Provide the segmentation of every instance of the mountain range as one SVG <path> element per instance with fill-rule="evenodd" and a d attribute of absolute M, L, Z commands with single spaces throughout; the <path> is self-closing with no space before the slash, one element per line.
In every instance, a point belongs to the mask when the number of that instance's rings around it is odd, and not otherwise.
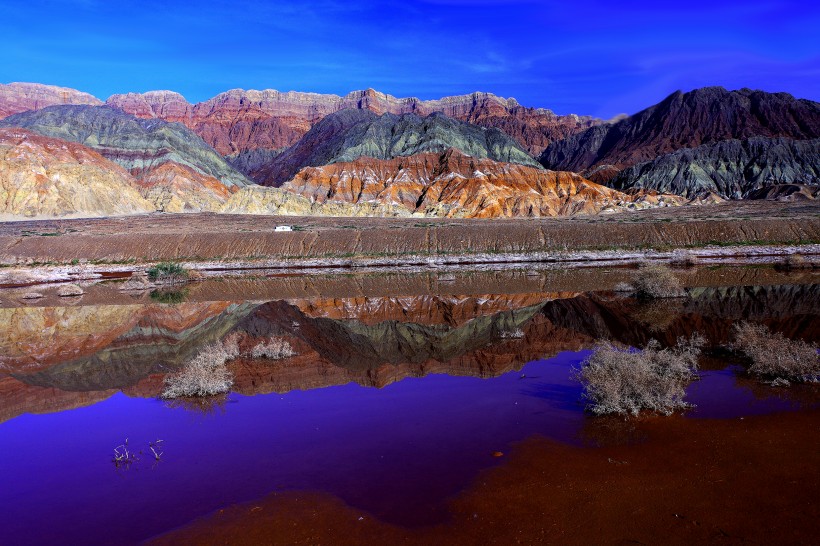
<path fill-rule="evenodd" d="M 0 87 L 0 212 L 13 217 L 130 214 L 156 211 L 389 216 L 506 217 L 581 214 L 736 199 L 814 199 L 820 182 L 820 104 L 781 93 L 711 87 L 676 93 L 638 113 L 608 122 L 585 116 L 561 116 L 483 92 L 432 100 L 393 97 L 370 89 L 342 96 L 292 92 L 231 90 L 199 104 L 188 103 L 180 94 L 168 91 L 115 95 L 103 101 L 80 91 L 38 84 L 11 83 Z"/>

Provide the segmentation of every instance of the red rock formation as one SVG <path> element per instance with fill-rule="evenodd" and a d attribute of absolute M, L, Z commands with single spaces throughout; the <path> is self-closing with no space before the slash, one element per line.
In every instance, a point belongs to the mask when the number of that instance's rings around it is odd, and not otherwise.
<path fill-rule="evenodd" d="M 115 104 L 119 109 L 141 118 L 160 118 L 166 121 L 186 123 L 192 116 L 192 107 L 181 94 L 170 91 L 150 91 L 145 93 L 129 93 L 121 95 L 115 95 L 108 100 L 108 104 Z M 115 96 L 116 100 L 112 103 Z"/>
<path fill-rule="evenodd" d="M 155 211 L 181 212 L 218 211 L 236 188 L 229 188 L 218 179 L 203 174 L 187 166 L 170 161 L 145 169 L 134 170 L 130 173 L 122 167 L 103 157 L 98 152 L 80 144 L 42 136 L 23 129 L 0 129 L 0 214 L 10 214 L 16 216 L 63 216 L 69 214 L 120 215 Z"/>
<path fill-rule="evenodd" d="M 154 210 L 133 187 L 136 181 L 125 169 L 103 157 L 95 151 L 80 144 L 42 136 L 23 129 L 7 128 L 0 130 L 0 214 L 8 214 L 16 216 L 63 216 L 68 214 L 117 215 L 147 212 Z"/>
<path fill-rule="evenodd" d="M 786 93 L 772 93 L 748 89 L 729 91 L 721 87 L 705 87 L 685 93 L 677 91 L 662 101 L 620 121 L 591 128 L 549 146 L 541 156 L 541 163 L 548 168 L 579 172 L 597 182 L 607 183 L 625 168 L 655 159 L 678 150 L 689 149 L 726 140 L 744 140 L 756 137 L 784 137 L 796 140 L 810 140 L 820 138 L 820 103 L 804 99 L 798 99 Z M 672 163 L 670 177 L 680 177 L 678 166 Z M 715 157 L 708 157 L 708 164 L 717 164 Z"/>
<path fill-rule="evenodd" d="M 32 83 L 16 83 L 0 84 L 0 119 L 4 118 L 16 113 L 44 108 L 48 106 L 66 104 L 99 105 L 103 102 L 89 94 L 72 89 L 54 86 Z"/>
<path fill-rule="evenodd" d="M 411 98 L 397 98 L 373 90 L 355 91 L 345 96 L 266 90 L 262 91 L 234 89 L 192 106 L 176 93 L 161 91 L 139 94 L 113 95 L 106 103 L 138 117 L 149 118 L 156 117 L 185 124 L 221 153 L 227 155 L 260 148 L 275 149 L 292 145 L 308 131 L 312 125 L 327 115 L 346 108 L 365 109 L 378 113 L 415 113 L 423 116 L 435 112 L 483 126 L 501 128 L 536 156 L 552 141 L 575 133 L 597 124 L 600 120 L 572 115 L 558 116 L 547 110 L 521 107 L 514 99 L 504 99 L 488 93 L 476 93 L 427 101 Z"/>
<path fill-rule="evenodd" d="M 583 213 L 596 213 L 609 208 L 616 209 L 635 202 L 636 198 L 589 181 L 574 173 L 541 170 L 526 166 L 471 158 L 451 149 L 441 155 L 429 153 L 386 160 L 363 157 L 353 161 L 303 169 L 280 188 L 320 202 L 399 204 L 409 211 L 439 216 L 487 218 L 492 217 L 553 216 Z"/>

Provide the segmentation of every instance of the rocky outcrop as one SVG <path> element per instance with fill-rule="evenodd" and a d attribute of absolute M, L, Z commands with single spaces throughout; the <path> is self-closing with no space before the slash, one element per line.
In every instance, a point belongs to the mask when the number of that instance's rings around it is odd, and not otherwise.
<path fill-rule="evenodd" d="M 274 158 L 284 151 L 284 149 L 272 149 L 259 148 L 241 152 L 237 154 L 226 156 L 228 163 L 241 173 L 251 173 L 259 170 L 272 162 Z"/>
<path fill-rule="evenodd" d="M 775 138 L 780 137 L 802 140 L 820 138 L 820 104 L 809 100 L 797 99 L 787 93 L 769 93 L 747 89 L 728 91 L 720 87 L 708 87 L 685 93 L 678 91 L 656 105 L 615 123 L 596 126 L 549 145 L 540 157 L 541 163 L 548 168 L 578 172 L 597 182 L 609 181 L 625 168 L 686 148 L 692 148 L 731 139 L 743 140 L 755 137 Z"/>
<path fill-rule="evenodd" d="M 142 119 L 158 118 L 170 122 L 180 122 L 187 126 L 192 116 L 193 108 L 181 94 L 171 91 L 151 91 L 144 93 L 130 93 L 118 95 L 114 95 L 107 100 L 105 104 Z"/>
<path fill-rule="evenodd" d="M 136 183 L 136 187 L 140 192 L 153 206 L 157 211 L 178 213 L 185 212 L 216 212 L 220 211 L 231 195 L 239 189 L 235 186 L 226 186 L 218 179 L 204 175 L 190 167 L 173 162 L 166 162 L 155 168 L 146 171 Z"/>
<path fill-rule="evenodd" d="M 231 196 L 218 211 L 225 214 L 250 214 L 292 216 L 369 217 L 390 217 L 409 216 L 410 212 L 400 204 L 366 203 L 347 203 L 338 201 L 326 202 L 316 202 L 296 193 L 278 188 L 274 188 L 259 186 L 249 186 L 240 190 Z"/>
<path fill-rule="evenodd" d="M 275 155 L 270 162 L 258 163 L 256 169 L 244 172 L 252 179 L 258 183 L 271 186 L 276 186 L 288 180 L 304 166 L 314 166 L 328 164 L 343 149 L 346 133 L 359 123 L 368 123 L 377 119 L 377 115 L 369 111 L 351 110 L 346 110 L 325 118 L 315 125 L 305 136 L 292 146 L 286 149 L 280 154 Z"/>
<path fill-rule="evenodd" d="M 234 89 L 221 94 L 207 101 L 193 105 L 188 103 L 178 94 L 166 91 L 157 91 L 141 94 L 114 95 L 108 99 L 107 104 L 142 118 L 157 118 L 184 123 L 223 155 L 233 155 L 253 149 L 279 149 L 293 145 L 316 123 L 326 116 L 344 109 L 368 110 L 380 114 L 389 113 L 397 115 L 412 113 L 423 116 L 438 112 L 453 118 L 483 126 L 499 128 L 511 136 L 527 151 L 536 155 L 549 143 L 599 123 L 597 119 L 572 115 L 558 116 L 548 110 L 521 107 L 514 99 L 505 99 L 489 93 L 476 93 L 425 101 L 414 98 L 397 98 L 371 89 L 352 92 L 345 96 L 266 90 L 262 91 Z"/>
<path fill-rule="evenodd" d="M 101 105 L 103 102 L 89 94 L 68 88 L 32 83 L 16 83 L 0 84 L 0 119 L 22 112 L 41 109 L 49 106 L 70 104 Z"/>
<path fill-rule="evenodd" d="M 0 214 L 30 217 L 48 217 L 72 215 L 95 216 L 125 215 L 154 211 L 153 206 L 143 198 L 134 187 L 136 181 L 127 171 L 103 157 L 95 151 L 76 143 L 41 136 L 22 129 L 0 129 Z"/>
<path fill-rule="evenodd" d="M 560 116 L 549 110 L 513 106 L 499 107 L 499 102 L 489 99 L 474 102 L 473 107 L 465 113 L 454 113 L 453 117 L 481 126 L 498 128 L 518 142 L 531 156 L 538 157 L 549 144 L 567 138 L 584 130 L 604 123 L 600 119 L 572 114 Z"/>
<path fill-rule="evenodd" d="M 476 218 L 554 216 L 584 213 L 591 214 L 646 202 L 645 195 L 629 196 L 589 181 L 574 173 L 548 171 L 527 166 L 469 157 L 451 148 L 443 154 L 424 153 L 387 160 L 379 160 L 363 157 L 351 162 L 341 162 L 319 167 L 304 168 L 280 189 L 308 198 L 311 202 L 402 207 L 409 213 L 428 216 Z M 681 204 L 680 200 L 668 198 L 666 204 Z"/>
<path fill-rule="evenodd" d="M 744 140 L 728 140 L 708 145 L 683 149 L 631 167 L 620 172 L 610 183 L 612 187 L 623 190 L 631 188 L 644 188 L 691 197 L 705 193 L 713 193 L 725 198 L 746 198 L 770 186 L 786 184 L 820 185 L 820 139 L 797 141 L 789 139 L 756 137 Z"/>
<path fill-rule="evenodd" d="M 0 126 L 25 128 L 43 135 L 83 144 L 97 150 L 105 157 L 121 165 L 137 177 L 168 162 L 173 162 L 192 169 L 206 176 L 215 178 L 226 186 L 244 187 L 251 182 L 236 170 L 198 136 L 180 124 L 167 122 L 157 119 L 147 120 L 139 119 L 109 107 L 77 106 L 53 106 L 40 110 L 17 114 L 0 122 Z"/>
<path fill-rule="evenodd" d="M 487 129 L 449 118 L 441 114 L 433 114 L 425 118 L 412 114 L 397 115 L 391 114 L 378 115 L 366 110 L 344 110 L 326 117 L 318 123 L 296 144 L 275 157 L 270 164 L 251 174 L 262 185 L 278 186 L 291 178 L 303 167 L 325 165 L 336 162 L 351 161 L 363 156 L 379 159 L 389 159 L 426 152 L 442 152 L 450 148 L 454 148 L 467 155 L 477 158 L 484 158 L 539 167 L 537 163 L 509 137 L 498 129 Z"/>

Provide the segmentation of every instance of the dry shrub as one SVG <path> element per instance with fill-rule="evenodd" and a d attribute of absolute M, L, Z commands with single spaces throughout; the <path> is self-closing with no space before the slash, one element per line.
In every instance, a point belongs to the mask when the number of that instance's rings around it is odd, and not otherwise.
<path fill-rule="evenodd" d="M 801 382 L 817 382 L 820 377 L 820 361 L 817 347 L 803 341 L 785 338 L 780 332 L 773 333 L 765 325 L 743 322 L 733 325 L 734 349 L 746 355 L 751 362 L 748 371 L 753 375 L 771 379 Z M 779 381 L 776 385 L 784 385 L 783 381 Z"/>
<path fill-rule="evenodd" d="M 227 401 L 227 394 L 222 394 L 204 397 L 183 397 L 175 399 L 165 399 L 165 406 L 172 409 L 180 409 L 205 416 L 219 414 L 225 412 Z"/>
<path fill-rule="evenodd" d="M 227 356 L 228 356 L 228 360 L 232 360 L 238 357 L 240 353 L 239 343 L 242 336 L 237 332 L 233 332 L 226 337 L 222 342 L 223 348 Z"/>
<path fill-rule="evenodd" d="M 628 283 L 624 282 L 619 282 L 613 287 L 613 291 L 619 293 L 630 293 L 635 290 L 634 286 Z"/>
<path fill-rule="evenodd" d="M 641 263 L 637 276 L 634 282 L 636 293 L 639 297 L 647 299 L 683 297 L 685 293 L 679 280 L 671 270 L 666 265 L 658 263 Z"/>
<path fill-rule="evenodd" d="M 643 300 L 638 302 L 634 309 L 630 314 L 633 319 L 645 326 L 648 331 L 653 332 L 662 332 L 667 330 L 675 321 L 679 319 L 684 310 L 684 302 L 679 299 L 675 300 Z"/>
<path fill-rule="evenodd" d="M 583 362 L 575 377 L 583 384 L 587 410 L 598 415 L 610 414 L 635 415 L 644 409 L 668 415 L 676 410 L 690 407 L 684 400 L 686 388 L 691 381 L 697 378 L 698 358 L 704 339 L 695 333 L 689 340 L 681 337 L 675 347 L 662 348 L 657 340 L 651 340 L 642 351 L 622 349 L 606 342 L 596 346 L 592 355 Z"/>
<path fill-rule="evenodd" d="M 258 344 L 252 349 L 251 354 L 252 358 L 266 358 L 275 360 L 289 357 L 295 354 L 291 346 L 286 340 L 275 337 L 271 337 L 266 342 L 264 341 Z"/>
<path fill-rule="evenodd" d="M 194 397 L 209 396 L 229 391 L 233 383 L 233 377 L 225 363 L 233 357 L 219 342 L 204 347 L 200 353 L 185 365 L 180 372 L 168 376 L 165 380 L 165 389 L 162 394 L 162 398 L 169 399 L 183 397 Z"/>

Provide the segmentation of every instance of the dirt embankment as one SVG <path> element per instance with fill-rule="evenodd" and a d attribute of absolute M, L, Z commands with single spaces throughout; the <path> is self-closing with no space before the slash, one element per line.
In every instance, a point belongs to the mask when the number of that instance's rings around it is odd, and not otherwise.
<path fill-rule="evenodd" d="M 217 216 L 212 214 L 152 215 L 122 218 L 14 222 L 0 225 L 0 264 L 108 263 L 141 263 L 165 260 L 208 261 L 272 261 L 284 264 L 314 260 L 316 265 L 342 260 L 348 266 L 363 258 L 381 259 L 389 263 L 405 263 L 425 257 L 516 255 L 537 255 L 544 259 L 561 259 L 562 253 L 585 251 L 622 251 L 687 247 L 803 244 L 820 243 L 820 204 L 811 202 L 779 203 L 737 203 L 708 206 L 664 209 L 600 216 L 557 219 L 477 220 L 417 219 Z M 274 231 L 280 225 L 288 225 L 292 231 Z"/>

